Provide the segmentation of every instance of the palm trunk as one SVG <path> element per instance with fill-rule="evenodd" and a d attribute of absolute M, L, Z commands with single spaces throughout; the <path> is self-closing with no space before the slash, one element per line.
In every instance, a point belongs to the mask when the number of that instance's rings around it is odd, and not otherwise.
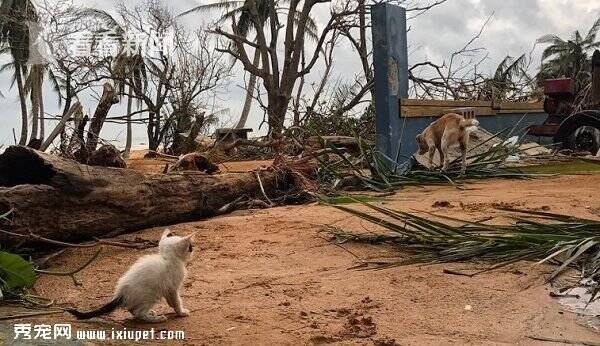
<path fill-rule="evenodd" d="M 96 150 L 97 145 L 100 139 L 100 134 L 108 113 L 114 104 L 118 103 L 118 98 L 115 89 L 109 82 L 104 84 L 102 96 L 95 111 L 93 118 L 91 120 L 87 135 L 87 139 L 85 145 L 85 149 L 83 153 L 82 161 L 85 162 L 91 153 Z"/>
<path fill-rule="evenodd" d="M 257 78 L 254 74 L 250 74 L 246 92 L 246 96 L 242 113 L 238 122 L 235 128 L 240 129 L 245 127 L 247 122 L 253 100 L 254 89 L 255 89 Z M 253 60 L 253 65 L 258 67 L 260 60 L 260 52 L 256 48 Z"/>
<path fill-rule="evenodd" d="M 30 141 L 38 138 L 39 116 L 39 103 L 38 105 L 39 98 L 37 94 L 38 93 L 37 86 L 34 86 L 33 83 L 35 83 L 38 81 L 32 81 L 32 87 L 30 91 L 30 98 L 32 109 L 31 108 L 32 114 L 32 125 Z M 35 76 L 32 77 L 35 78 Z"/>
<path fill-rule="evenodd" d="M 52 143 L 62 132 L 66 124 L 73 115 L 77 112 L 82 112 L 82 108 L 80 103 L 76 102 L 72 107 L 65 111 L 60 120 L 48 137 L 41 146 L 40 149 L 42 152 L 48 149 L 48 148 Z"/>
<path fill-rule="evenodd" d="M 45 123 L 44 119 L 45 117 L 45 113 L 42 87 L 43 89 L 43 78 L 40 82 L 38 95 L 39 117 L 39 123 L 40 121 L 39 128 L 40 132 L 39 133 L 39 138 L 42 142 L 43 141 L 45 136 Z"/>
<path fill-rule="evenodd" d="M 132 125 L 131 120 L 132 114 L 132 103 L 133 99 L 132 94 L 132 89 L 130 85 L 128 88 L 127 112 L 127 123 L 126 142 L 124 151 L 123 156 L 123 158 L 128 158 L 131 150 L 132 144 Z"/>
<path fill-rule="evenodd" d="M 17 62 L 15 62 L 15 69 L 16 79 L 19 95 L 22 119 L 21 132 L 19 141 L 19 145 L 26 145 L 28 136 L 28 115 L 24 88 L 23 81 L 23 77 L 21 73 L 21 65 Z"/>

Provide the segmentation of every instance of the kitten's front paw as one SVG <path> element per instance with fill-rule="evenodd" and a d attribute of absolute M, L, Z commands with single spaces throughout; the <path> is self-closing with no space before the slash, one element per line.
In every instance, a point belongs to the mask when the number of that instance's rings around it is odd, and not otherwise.
<path fill-rule="evenodd" d="M 148 314 L 139 317 L 141 320 L 150 323 L 160 323 L 165 322 L 167 321 L 167 317 L 163 315 L 156 315 L 152 313 L 148 313 Z"/>
<path fill-rule="evenodd" d="M 164 315 L 159 315 L 158 317 L 157 315 L 155 321 L 158 323 L 165 322 L 167 321 L 167 317 Z"/>
<path fill-rule="evenodd" d="M 188 309 L 184 308 L 182 308 L 178 313 L 177 311 L 177 315 L 182 317 L 186 317 L 190 315 L 190 311 Z"/>

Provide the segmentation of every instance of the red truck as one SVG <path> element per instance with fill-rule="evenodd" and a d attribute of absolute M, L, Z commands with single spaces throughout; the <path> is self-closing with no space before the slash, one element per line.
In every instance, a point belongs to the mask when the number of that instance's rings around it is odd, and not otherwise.
<path fill-rule="evenodd" d="M 533 125 L 529 127 L 529 135 L 544 137 L 553 137 L 554 143 L 561 144 L 563 148 L 579 151 L 586 151 L 596 154 L 600 149 L 600 50 L 594 53 L 592 60 L 592 85 L 589 93 L 589 102 L 583 108 L 575 106 L 574 82 L 570 79 L 558 79 L 546 80 L 544 84 L 545 99 L 544 104 L 544 110 L 549 116 L 542 125 Z"/>

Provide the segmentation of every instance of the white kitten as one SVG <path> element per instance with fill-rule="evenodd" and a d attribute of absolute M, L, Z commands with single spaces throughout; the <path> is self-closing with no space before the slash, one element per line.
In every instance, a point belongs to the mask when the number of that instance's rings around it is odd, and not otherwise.
<path fill-rule="evenodd" d="M 163 322 L 168 319 L 163 315 L 158 316 L 150 309 L 164 297 L 169 305 L 173 308 L 178 316 L 189 316 L 189 311 L 183 307 L 179 292 L 187 273 L 185 265 L 190 259 L 193 248 L 192 244 L 194 233 L 184 237 L 171 235 L 168 229 L 163 232 L 159 245 L 159 253 L 145 256 L 132 265 L 129 269 L 118 281 L 112 301 L 94 311 L 86 312 L 80 312 L 74 309 L 64 309 L 80 319 L 87 319 L 112 312 L 118 307 L 122 307 L 130 311 L 136 318 L 148 322 Z"/>

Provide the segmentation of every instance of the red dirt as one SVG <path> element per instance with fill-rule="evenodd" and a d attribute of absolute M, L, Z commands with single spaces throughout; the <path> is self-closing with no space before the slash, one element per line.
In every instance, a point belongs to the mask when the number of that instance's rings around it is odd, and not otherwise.
<path fill-rule="evenodd" d="M 365 230 L 372 226 L 331 208 L 314 204 L 308 206 L 284 207 L 265 210 L 239 211 L 227 216 L 171 226 L 172 231 L 183 234 L 197 230 L 197 252 L 189 267 L 189 276 L 183 290 L 183 301 L 192 312 L 189 318 L 176 318 L 171 315 L 167 323 L 153 326 L 132 321 L 128 313 L 120 310 L 105 318 L 79 323 L 67 315 L 27 320 L 34 322 L 69 322 L 81 329 L 137 328 L 144 329 L 152 327 L 185 331 L 187 337 L 181 344 L 320 344 L 327 343 L 387 345 L 462 344 L 536 344 L 528 336 L 600 342 L 600 334 L 581 325 L 585 322 L 577 316 L 564 311 L 549 296 L 543 277 L 552 269 L 523 263 L 471 278 L 444 274 L 443 267 L 461 271 L 483 267 L 467 264 L 401 267 L 379 271 L 350 270 L 361 260 L 397 256 L 390 248 L 351 244 L 334 245 L 322 230 L 326 223 L 349 229 Z M 449 187 L 406 188 L 396 195 L 386 204 L 406 210 L 426 210 L 453 216 L 473 219 L 503 214 L 493 208 L 499 204 L 598 218 L 600 176 L 564 176 L 555 178 L 526 181 L 495 180 L 470 184 L 464 191 Z M 35 285 L 40 295 L 58 300 L 57 304 L 71 304 L 83 308 L 92 308 L 109 299 L 117 279 L 139 256 L 156 250 L 106 249 L 93 265 L 77 276 L 83 285 L 76 288 L 69 278 L 43 276 Z M 70 249 L 53 263 L 53 270 L 75 267 L 93 252 Z M 163 228 L 155 228 L 122 237 L 158 239 Z M 171 313 L 165 303 L 156 310 Z"/>

